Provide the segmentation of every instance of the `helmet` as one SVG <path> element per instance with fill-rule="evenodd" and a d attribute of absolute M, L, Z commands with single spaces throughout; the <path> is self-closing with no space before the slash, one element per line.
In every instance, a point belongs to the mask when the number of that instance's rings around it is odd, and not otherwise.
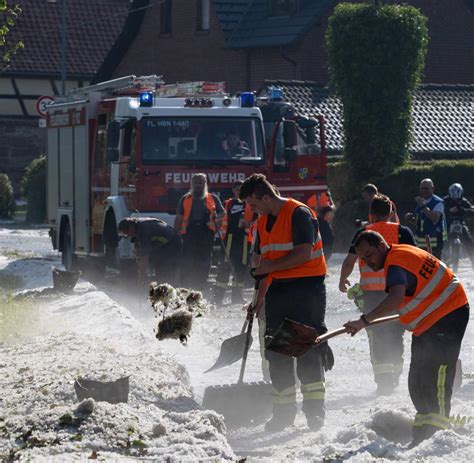
<path fill-rule="evenodd" d="M 448 188 L 449 196 L 454 199 L 459 199 L 462 197 L 463 193 L 463 188 L 461 184 L 459 183 L 454 183 Z"/>

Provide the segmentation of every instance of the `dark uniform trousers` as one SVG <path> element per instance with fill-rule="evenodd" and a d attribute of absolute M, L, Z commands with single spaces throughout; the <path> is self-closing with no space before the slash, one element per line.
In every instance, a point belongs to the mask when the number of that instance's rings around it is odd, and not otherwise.
<path fill-rule="evenodd" d="M 181 249 L 181 238 L 177 237 L 164 246 L 152 246 L 152 249 L 150 257 L 150 265 L 154 273 L 155 278 L 158 283 L 168 283 L 174 286 L 178 285 L 178 266 Z"/>
<path fill-rule="evenodd" d="M 375 381 L 379 386 L 393 387 L 397 387 L 403 368 L 403 354 L 404 350 L 403 341 L 403 337 L 405 329 L 400 323 L 395 322 L 382 325 L 366 328 L 369 341 L 370 355 Z M 363 302 L 364 300 L 363 313 L 367 314 L 371 311 L 388 296 L 384 291 L 364 291 Z"/>
<path fill-rule="evenodd" d="M 326 291 L 323 276 L 314 278 L 303 278 L 288 280 L 281 282 L 274 280 L 270 286 L 265 298 L 266 336 L 273 336 L 285 318 L 293 320 L 316 328 L 321 334 L 327 331 L 324 321 L 326 305 Z M 303 410 L 307 416 L 319 416 L 324 418 L 325 412 L 324 404 L 325 392 L 323 358 L 324 346 L 313 348 L 302 356 L 296 359 L 296 373 L 301 383 L 301 391 L 303 395 Z M 296 413 L 296 380 L 294 372 L 294 358 L 266 350 L 265 354 L 269 364 L 269 369 L 273 392 L 274 413 L 281 406 L 291 413 Z"/>
<path fill-rule="evenodd" d="M 225 242 L 226 252 L 227 256 L 224 261 L 220 264 L 216 278 L 215 289 L 215 296 L 216 302 L 222 302 L 226 289 L 229 283 L 229 278 L 231 274 L 231 268 L 227 260 L 229 258 L 236 275 L 232 279 L 232 301 L 235 303 L 242 302 L 243 298 L 243 290 L 246 271 L 248 270 L 248 248 L 247 237 L 245 233 L 229 233 L 226 237 Z"/>
<path fill-rule="evenodd" d="M 446 315 L 429 329 L 418 336 L 412 336 L 411 361 L 408 382 L 410 396 L 417 411 L 413 429 L 413 441 L 420 441 L 432 435 L 436 430 L 448 428 L 452 393 L 457 361 L 463 336 L 469 319 L 469 305 L 466 305 Z"/>
<path fill-rule="evenodd" d="M 208 228 L 206 224 L 190 222 L 183 237 L 180 271 L 180 281 L 182 286 L 198 290 L 203 291 L 207 288 L 207 280 L 210 268 L 212 255 L 214 238 L 214 233 Z"/>

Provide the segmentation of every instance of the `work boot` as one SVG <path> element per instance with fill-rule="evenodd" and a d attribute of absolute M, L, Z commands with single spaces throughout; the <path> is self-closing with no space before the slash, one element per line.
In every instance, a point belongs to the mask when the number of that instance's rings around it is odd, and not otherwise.
<path fill-rule="evenodd" d="M 377 385 L 376 396 L 388 396 L 392 394 L 398 384 L 398 380 L 396 381 L 394 380 L 393 375 L 385 375 L 380 375 L 377 379 Z"/>
<path fill-rule="evenodd" d="M 307 424 L 310 430 L 315 431 L 321 429 L 324 424 L 325 410 L 324 400 L 318 399 L 311 400 L 304 400 L 302 408 L 307 420 Z"/>
<path fill-rule="evenodd" d="M 265 431 L 270 432 L 278 432 L 283 430 L 293 424 L 296 416 L 296 405 L 292 403 L 293 404 L 274 405 L 273 410 L 273 415 L 271 419 L 265 423 Z"/>

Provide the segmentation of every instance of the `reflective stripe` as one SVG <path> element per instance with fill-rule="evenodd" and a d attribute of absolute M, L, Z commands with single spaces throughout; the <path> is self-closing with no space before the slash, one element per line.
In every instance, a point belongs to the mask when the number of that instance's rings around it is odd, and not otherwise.
<path fill-rule="evenodd" d="M 457 288 L 459 285 L 459 281 L 455 275 L 450 283 L 443 291 L 439 297 L 430 305 L 413 321 L 406 325 L 413 330 L 418 324 L 422 320 L 433 312 L 441 306 Z"/>
<path fill-rule="evenodd" d="M 213 284 L 217 287 L 227 289 L 228 285 L 228 283 L 220 282 L 216 280 L 215 284 Z"/>
<path fill-rule="evenodd" d="M 227 256 L 227 258 L 229 258 L 231 250 L 232 245 L 232 241 L 233 235 L 229 233 L 227 239 L 226 247 L 225 248 L 225 252 Z"/>
<path fill-rule="evenodd" d="M 392 374 L 396 372 L 396 366 L 392 363 L 377 363 L 373 362 L 373 370 L 375 375 L 388 374 Z"/>
<path fill-rule="evenodd" d="M 435 275 L 429 283 L 424 287 L 422 291 L 403 307 L 399 311 L 401 315 L 403 315 L 411 311 L 430 295 L 442 279 L 446 272 L 446 266 L 440 261 L 440 265 Z"/>
<path fill-rule="evenodd" d="M 261 254 L 264 254 L 270 251 L 286 251 L 291 250 L 295 247 L 294 246 L 292 242 L 290 243 L 271 243 L 260 247 Z"/>
<path fill-rule="evenodd" d="M 373 284 L 384 285 L 385 283 L 385 278 L 383 277 L 380 278 L 376 277 L 361 277 L 360 281 L 360 285 L 362 286 L 364 285 Z"/>
<path fill-rule="evenodd" d="M 322 248 L 316 250 L 311 253 L 311 259 L 314 259 L 323 256 L 324 252 Z"/>
<path fill-rule="evenodd" d="M 304 400 L 325 400 L 325 383 L 321 381 L 307 384 L 301 384 L 301 391 L 303 395 Z"/>
<path fill-rule="evenodd" d="M 446 375 L 447 365 L 440 365 L 438 372 L 437 389 L 437 393 L 439 408 L 439 413 L 442 417 L 446 415 L 445 404 L 445 389 Z"/>
<path fill-rule="evenodd" d="M 418 247 L 425 249 L 427 248 L 426 238 L 424 237 L 415 237 L 415 241 Z M 437 238 L 435 237 L 429 237 L 430 245 L 433 247 L 437 247 Z"/>
<path fill-rule="evenodd" d="M 414 425 L 416 427 L 421 427 L 427 425 L 433 426 L 442 429 L 448 429 L 450 424 L 449 418 L 436 413 L 430 413 L 428 414 L 418 414 L 415 416 Z"/>
<path fill-rule="evenodd" d="M 296 386 L 292 386 L 277 392 L 276 388 L 272 388 L 272 402 L 275 404 L 290 404 L 296 402 Z"/>

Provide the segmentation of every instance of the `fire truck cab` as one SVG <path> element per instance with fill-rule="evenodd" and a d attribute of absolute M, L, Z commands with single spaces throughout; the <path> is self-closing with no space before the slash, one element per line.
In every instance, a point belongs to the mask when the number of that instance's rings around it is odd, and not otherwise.
<path fill-rule="evenodd" d="M 139 77 L 130 76 L 72 91 L 64 101 L 56 101 L 47 108 L 48 149 L 47 154 L 48 199 L 48 218 L 54 248 L 62 252 L 63 265 L 70 270 L 80 257 L 95 257 L 113 267 L 122 258 L 130 257 L 132 250 L 127 240 L 118 240 L 117 225 L 121 219 L 133 215 L 159 217 L 172 225 L 179 198 L 188 191 L 192 174 L 202 172 L 207 175 L 210 190 L 224 199 L 230 197 L 233 183 L 257 172 L 265 174 L 284 196 L 291 196 L 304 202 L 311 196 L 327 191 L 323 117 L 309 119 L 298 115 L 293 107 L 287 103 L 278 88 L 269 89 L 268 96 L 258 99 L 249 91 L 233 97 L 225 93 L 222 83 L 198 82 L 165 86 L 158 76 Z"/>

